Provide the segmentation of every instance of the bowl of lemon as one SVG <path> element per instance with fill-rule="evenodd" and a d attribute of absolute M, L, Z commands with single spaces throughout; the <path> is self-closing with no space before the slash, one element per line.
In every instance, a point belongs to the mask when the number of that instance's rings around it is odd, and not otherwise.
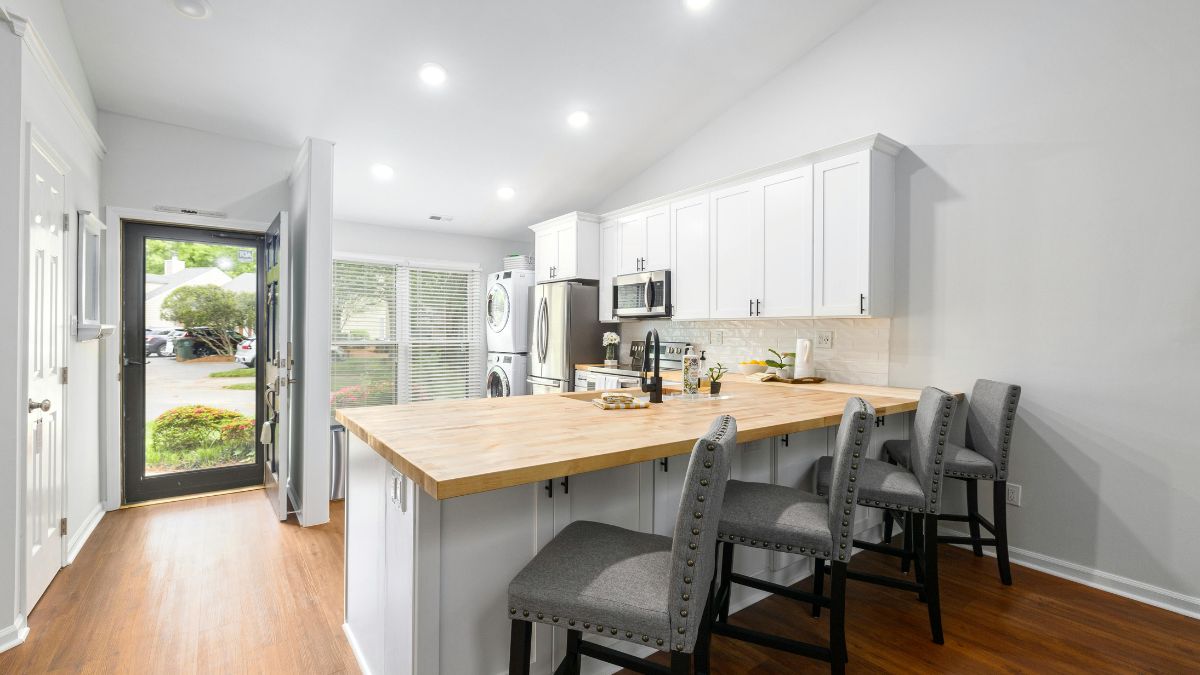
<path fill-rule="evenodd" d="M 767 370 L 767 364 L 762 360 L 747 360 L 738 363 L 739 372 L 746 375 L 761 373 Z"/>

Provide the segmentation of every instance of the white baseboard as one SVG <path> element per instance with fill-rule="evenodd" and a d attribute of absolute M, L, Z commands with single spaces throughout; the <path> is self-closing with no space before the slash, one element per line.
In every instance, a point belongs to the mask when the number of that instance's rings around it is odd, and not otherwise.
<path fill-rule="evenodd" d="M 1010 545 L 1009 550 L 1010 563 L 1037 570 L 1042 572 L 1193 618 L 1200 619 L 1200 598 L 1187 595 L 1115 574 L 1106 572 Z M 967 532 L 945 527 L 941 532 L 962 536 L 969 536 Z M 985 546 L 983 550 L 986 556 L 995 557 L 994 547 Z M 970 545 L 954 544 L 962 549 L 971 550 Z"/>
<path fill-rule="evenodd" d="M 99 501 L 85 519 L 83 523 L 70 538 L 68 544 L 68 551 L 64 566 L 72 564 L 83 547 L 103 517 L 106 512 L 104 504 Z"/>
<path fill-rule="evenodd" d="M 354 635 L 348 623 L 342 623 L 342 629 L 347 639 L 358 666 L 363 675 L 373 675 L 367 664 Z"/>
<path fill-rule="evenodd" d="M 0 630 L 0 652 L 4 652 L 21 644 L 26 640 L 29 630 L 24 614 L 19 614 L 13 624 Z"/>

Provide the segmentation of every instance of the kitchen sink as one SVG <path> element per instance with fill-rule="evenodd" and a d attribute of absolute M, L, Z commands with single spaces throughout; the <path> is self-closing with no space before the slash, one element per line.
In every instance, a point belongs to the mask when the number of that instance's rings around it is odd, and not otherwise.
<path fill-rule="evenodd" d="M 569 393 L 561 394 L 563 397 L 590 403 L 594 399 L 607 392 L 614 392 L 629 393 L 636 397 L 641 398 L 648 397 L 650 394 L 642 392 L 638 389 L 622 389 L 614 390 L 578 391 Z M 663 396 L 681 393 L 681 389 L 677 388 L 667 387 L 663 389 Z"/>

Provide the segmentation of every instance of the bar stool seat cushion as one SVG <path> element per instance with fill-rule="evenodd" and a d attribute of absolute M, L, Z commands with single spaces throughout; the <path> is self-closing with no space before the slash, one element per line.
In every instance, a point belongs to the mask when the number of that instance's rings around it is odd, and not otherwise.
<path fill-rule="evenodd" d="M 803 553 L 828 559 L 834 547 L 828 521 L 829 508 L 825 499 L 797 489 L 771 484 L 731 480 L 727 483 L 718 539 L 740 544 Z"/>
<path fill-rule="evenodd" d="M 994 464 L 981 454 L 962 446 L 946 442 L 944 475 L 955 477 L 988 480 L 994 480 L 996 475 Z M 906 468 L 910 467 L 910 456 L 911 446 L 909 441 L 903 440 L 889 440 L 884 443 L 883 449 L 885 456 L 889 457 L 899 465 Z"/>
<path fill-rule="evenodd" d="M 916 476 L 906 468 L 876 459 L 865 458 L 860 461 L 857 477 L 854 484 L 858 504 L 862 505 L 923 511 L 926 504 L 926 496 Z M 824 455 L 817 461 L 817 470 L 818 494 L 824 495 L 828 494 L 833 457 Z"/>
<path fill-rule="evenodd" d="M 638 532 L 590 521 L 575 521 L 570 524 L 538 553 L 511 582 L 508 591 L 509 614 L 513 617 L 613 637 L 660 648 L 672 638 L 668 604 L 672 559 L 672 541 L 670 537 Z"/>

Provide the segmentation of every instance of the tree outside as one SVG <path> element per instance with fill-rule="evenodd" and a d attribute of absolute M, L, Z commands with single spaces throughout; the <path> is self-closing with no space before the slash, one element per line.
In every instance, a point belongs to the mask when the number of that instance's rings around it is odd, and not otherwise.
<path fill-rule="evenodd" d="M 256 298 L 254 293 L 234 292 L 214 285 L 182 286 L 172 292 L 163 302 L 161 316 L 165 319 L 182 324 L 187 329 L 205 327 L 212 330 L 196 335 L 196 339 L 206 343 L 219 354 L 233 354 L 241 331 L 254 328 L 256 316 Z"/>
<path fill-rule="evenodd" d="M 256 271 L 257 267 L 253 258 L 248 261 L 239 261 L 239 251 L 253 250 L 241 247 L 198 242 L 174 241 L 158 239 L 148 239 L 145 245 L 145 269 L 148 274 L 162 274 L 164 270 L 164 262 L 175 256 L 190 268 L 207 267 L 216 267 L 233 276 Z"/>

